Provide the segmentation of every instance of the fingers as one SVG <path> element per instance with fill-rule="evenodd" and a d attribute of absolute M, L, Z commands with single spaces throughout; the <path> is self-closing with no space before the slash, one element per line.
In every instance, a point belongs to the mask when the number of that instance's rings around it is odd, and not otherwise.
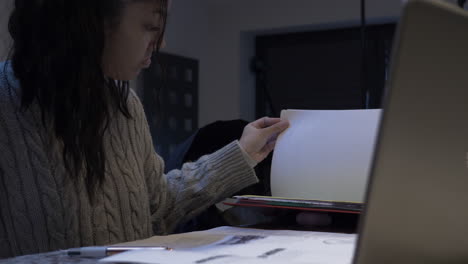
<path fill-rule="evenodd" d="M 257 120 L 251 123 L 251 125 L 258 129 L 263 129 L 265 134 L 269 137 L 275 133 L 279 134 L 289 127 L 289 122 L 285 120 L 281 120 L 280 118 L 274 118 L 264 117 L 262 118 Z"/>
<path fill-rule="evenodd" d="M 275 134 L 278 135 L 288 128 L 289 126 L 289 122 L 284 120 L 283 120 L 276 123 L 275 124 L 263 129 L 264 130 L 264 134 L 265 132 L 269 138 L 270 137 Z"/>
<path fill-rule="evenodd" d="M 274 149 L 276 144 L 276 140 L 270 140 L 272 141 L 268 141 L 263 148 L 262 148 L 260 152 L 261 152 L 263 157 L 265 157 L 269 155 Z"/>
<path fill-rule="evenodd" d="M 274 149 L 276 144 L 276 140 L 275 140 L 268 142 L 265 147 L 267 154 L 267 155 Z"/>
<path fill-rule="evenodd" d="M 251 123 L 254 127 L 259 128 L 264 128 L 269 127 L 281 121 L 281 119 L 279 118 L 277 118 L 263 117 Z"/>

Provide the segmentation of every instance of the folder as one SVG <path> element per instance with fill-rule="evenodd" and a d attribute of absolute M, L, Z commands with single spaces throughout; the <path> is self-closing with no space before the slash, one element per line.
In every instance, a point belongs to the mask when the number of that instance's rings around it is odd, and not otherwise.
<path fill-rule="evenodd" d="M 289 121 L 290 127 L 278 137 L 272 161 L 271 172 L 271 185 L 272 197 L 262 196 L 237 196 L 224 203 L 233 206 L 264 207 L 282 208 L 297 210 L 336 212 L 359 214 L 362 210 L 367 183 L 381 111 L 380 109 L 367 109 L 363 110 L 283 110 L 280 117 Z"/>
<path fill-rule="evenodd" d="M 300 199 L 276 197 L 245 195 L 243 196 L 234 196 L 234 199 L 226 200 L 223 204 L 234 206 L 256 207 L 275 208 L 288 209 L 304 211 L 311 211 L 328 212 L 343 213 L 360 214 L 363 208 L 363 204 L 355 202 L 332 201 L 316 200 Z"/>

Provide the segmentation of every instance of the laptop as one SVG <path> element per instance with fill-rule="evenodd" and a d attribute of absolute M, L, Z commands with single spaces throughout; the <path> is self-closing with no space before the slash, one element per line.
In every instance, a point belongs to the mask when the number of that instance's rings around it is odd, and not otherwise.
<path fill-rule="evenodd" d="M 366 195 L 366 206 L 359 227 L 359 237 L 354 257 L 354 264 L 414 263 L 468 263 L 468 12 L 452 4 L 443 1 L 415 0 L 407 3 L 398 27 L 398 36 L 395 41 L 390 76 L 379 133 Z"/>

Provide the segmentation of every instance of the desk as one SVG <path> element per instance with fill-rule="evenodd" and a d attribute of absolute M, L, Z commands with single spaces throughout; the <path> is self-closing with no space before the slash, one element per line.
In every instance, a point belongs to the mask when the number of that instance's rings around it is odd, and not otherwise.
<path fill-rule="evenodd" d="M 165 241 L 163 245 L 175 248 L 175 244 L 180 245 L 182 240 L 186 247 L 195 246 L 202 238 L 206 241 L 210 239 L 214 241 L 219 240 L 221 237 L 234 234 L 239 235 L 245 235 L 265 233 L 269 235 L 290 236 L 305 236 L 314 233 L 318 231 L 323 232 L 350 233 L 351 229 L 336 228 L 332 227 L 320 228 L 306 228 L 307 231 L 300 231 L 296 229 L 304 229 L 291 225 L 287 226 L 289 230 L 285 230 L 285 226 L 264 224 L 262 225 L 258 225 L 254 228 L 222 227 L 211 229 L 211 230 L 179 234 L 163 237 L 155 237 L 143 240 L 120 244 L 121 245 L 135 246 L 138 245 L 155 245 L 161 238 Z M 69 257 L 62 251 L 55 251 L 53 252 L 21 256 L 14 258 L 0 260 L 0 264 L 5 263 L 13 264 L 26 263 L 49 264 L 94 264 L 98 263 L 98 259 L 90 259 L 75 257 Z"/>

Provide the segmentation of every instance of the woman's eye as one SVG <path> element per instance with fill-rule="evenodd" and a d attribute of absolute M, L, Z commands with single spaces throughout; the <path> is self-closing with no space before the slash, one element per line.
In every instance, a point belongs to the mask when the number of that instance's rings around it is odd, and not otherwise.
<path fill-rule="evenodd" d="M 146 24 L 145 29 L 152 32 L 156 32 L 160 31 L 160 27 L 151 25 L 147 25 Z"/>

